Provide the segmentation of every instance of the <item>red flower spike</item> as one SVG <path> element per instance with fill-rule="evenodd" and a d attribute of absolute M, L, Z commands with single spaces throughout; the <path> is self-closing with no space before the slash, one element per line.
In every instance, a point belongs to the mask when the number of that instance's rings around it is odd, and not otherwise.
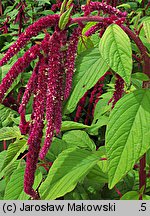
<path fill-rule="evenodd" d="M 58 90 L 60 86 L 59 82 L 60 80 L 59 79 L 61 68 L 61 52 L 60 54 L 61 48 L 61 37 L 60 33 L 55 31 L 51 37 L 49 43 L 49 48 L 48 73 L 48 80 L 47 93 L 46 110 L 47 128 L 46 133 L 46 137 L 44 142 L 44 146 L 42 148 L 40 152 L 40 158 L 43 160 L 51 144 L 54 133 L 56 121 L 55 122 L 56 114 L 56 108 L 59 104 L 60 105 L 57 99 L 58 95 Z"/>
<path fill-rule="evenodd" d="M 59 17 L 59 15 L 55 14 L 57 15 L 49 15 L 41 18 L 27 28 L 24 33 L 22 33 L 18 39 L 8 50 L 5 55 L 0 61 L 0 66 L 4 65 L 8 61 L 16 54 L 20 51 L 20 49 L 24 47 L 26 44 L 32 37 L 37 35 L 38 33 L 39 32 L 46 28 L 53 26 L 54 26 L 58 23 Z"/>
<path fill-rule="evenodd" d="M 81 117 L 82 111 L 83 111 L 86 100 L 88 93 L 88 91 L 87 91 L 80 100 L 78 104 L 78 105 L 75 118 L 74 121 L 77 122 L 78 122 Z"/>
<path fill-rule="evenodd" d="M 127 13 L 125 12 L 121 12 L 118 8 L 117 10 L 114 6 L 113 8 L 112 6 L 105 3 L 99 2 L 91 2 L 87 5 L 82 6 L 82 9 L 85 14 L 89 14 L 89 10 L 90 12 L 90 13 L 96 10 L 98 11 L 102 10 L 105 13 L 107 13 L 111 15 L 116 15 L 118 17 L 126 17 L 127 15 Z"/>
<path fill-rule="evenodd" d="M 71 90 L 72 84 L 72 80 L 75 68 L 75 61 L 77 49 L 78 41 L 79 41 L 79 37 L 81 34 L 82 30 L 80 27 L 75 29 L 74 30 L 69 40 L 67 53 L 66 60 L 65 69 L 66 67 L 66 83 L 65 90 L 64 99 L 67 99 L 69 96 Z"/>
<path fill-rule="evenodd" d="M 101 23 L 98 23 L 90 28 L 85 32 L 85 36 L 88 37 L 90 36 L 100 29 L 106 25 L 104 22 L 99 22 Z"/>
<path fill-rule="evenodd" d="M 1 84 L 0 87 L 0 103 L 4 97 L 5 94 L 10 87 L 14 81 L 23 70 L 29 66 L 30 62 L 37 58 L 37 57 L 39 54 L 40 50 L 40 46 L 39 45 L 35 45 L 29 49 L 22 57 L 17 60 L 17 61 L 12 67 L 3 79 Z"/>
<path fill-rule="evenodd" d="M 24 111 L 22 110 L 25 110 L 26 106 L 29 101 L 30 98 L 32 94 L 36 84 L 37 84 L 38 71 L 39 67 L 39 62 L 38 62 L 35 67 L 29 80 L 26 87 L 24 94 L 22 98 L 22 101 L 19 108 L 19 112 L 20 114 Z"/>
<path fill-rule="evenodd" d="M 117 73 L 116 75 L 115 90 L 113 96 L 113 100 L 112 107 L 113 109 L 116 103 L 122 96 L 124 92 L 124 81 Z"/>
<path fill-rule="evenodd" d="M 26 122 L 25 113 L 25 109 L 20 115 L 20 122 L 19 127 L 22 135 L 26 135 L 29 131 L 29 122 Z"/>
<path fill-rule="evenodd" d="M 38 74 L 38 83 L 37 87 L 38 91 L 36 93 L 34 100 L 34 108 L 33 106 L 34 117 L 33 121 L 31 125 L 30 135 L 28 139 L 29 150 L 27 155 L 27 159 L 25 172 L 24 179 L 24 191 L 28 194 L 34 199 L 38 199 L 38 197 L 37 193 L 33 189 L 34 178 L 36 169 L 36 165 L 38 161 L 38 159 L 40 148 L 41 139 L 43 134 L 44 122 L 43 124 L 44 118 L 44 114 L 46 105 L 46 101 L 47 81 L 47 66 L 45 63 L 45 61 L 43 57 L 40 61 L 39 69 Z"/>
<path fill-rule="evenodd" d="M 93 119 L 94 112 L 95 108 L 96 105 L 99 100 L 100 97 L 103 92 L 103 89 L 102 89 L 104 85 L 104 82 L 103 84 L 106 75 L 109 73 L 107 71 L 98 81 L 95 85 L 91 93 L 90 99 L 89 100 L 89 104 L 87 112 L 87 115 L 85 120 L 85 124 L 87 125 L 91 124 L 91 122 Z"/>

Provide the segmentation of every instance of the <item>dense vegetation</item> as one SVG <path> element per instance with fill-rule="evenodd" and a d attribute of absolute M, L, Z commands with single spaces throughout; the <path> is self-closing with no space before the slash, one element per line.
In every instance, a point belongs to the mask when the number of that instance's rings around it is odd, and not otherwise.
<path fill-rule="evenodd" d="M 150 2 L 143 0 L 117 0 L 96 1 L 64 0 L 36 0 L 32 1 L 26 0 L 8 1 L 0 1 L 0 82 L 0 195 L 0 199 L 14 200 L 41 199 L 101 200 L 110 199 L 123 199 L 127 200 L 150 199 L 150 88 Z"/>

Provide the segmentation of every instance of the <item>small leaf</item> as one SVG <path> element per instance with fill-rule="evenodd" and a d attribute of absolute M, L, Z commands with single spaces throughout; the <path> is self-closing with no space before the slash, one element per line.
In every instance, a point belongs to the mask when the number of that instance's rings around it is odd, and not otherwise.
<path fill-rule="evenodd" d="M 137 79 L 141 81 L 149 81 L 149 77 L 145 74 L 144 73 L 136 72 L 137 73 L 133 73 L 131 76 L 131 78 Z"/>
<path fill-rule="evenodd" d="M 109 26 L 104 33 L 100 41 L 99 48 L 101 54 L 103 58 L 111 68 L 113 70 L 122 77 L 127 84 L 130 84 L 130 81 L 132 69 L 132 53 L 131 44 L 130 40 L 128 36 L 118 25 L 114 24 L 113 24 Z"/>
<path fill-rule="evenodd" d="M 150 21 L 146 20 L 148 21 L 144 21 L 143 24 L 144 31 L 147 39 L 150 44 Z"/>
<path fill-rule="evenodd" d="M 71 191 L 75 188 L 77 184 L 89 171 L 99 160 L 99 157 L 98 157 L 91 152 L 90 152 L 86 150 L 74 148 L 69 148 L 61 153 L 58 157 L 54 162 L 51 168 L 45 181 L 41 185 L 39 189 L 39 191 L 41 199 L 51 200 L 63 196 L 67 193 Z"/>
<path fill-rule="evenodd" d="M 114 185 L 118 183 L 120 179 L 127 174 L 127 173 L 147 150 L 150 148 L 150 114 L 149 110 L 150 104 L 150 89 L 140 89 L 130 93 L 126 95 L 117 102 L 115 106 L 110 115 L 108 124 L 106 132 L 106 149 L 108 160 L 108 165 L 109 187 L 110 189 L 114 187 Z"/>
<path fill-rule="evenodd" d="M 60 30 L 64 30 L 69 21 L 70 16 L 73 6 L 71 7 L 60 16 L 59 22 L 59 26 Z"/>
<path fill-rule="evenodd" d="M 88 134 L 84 131 L 78 130 L 74 130 L 67 132 L 63 135 L 62 139 L 67 143 L 71 145 L 70 146 L 74 147 L 78 147 L 76 146 L 83 148 L 89 149 L 91 150 L 95 150 L 96 147 L 93 141 L 89 138 Z"/>
<path fill-rule="evenodd" d="M 60 12 L 60 14 L 63 14 L 66 8 L 66 6 L 67 0 L 64 0 L 61 5 Z"/>
<path fill-rule="evenodd" d="M 63 121 L 62 124 L 61 131 L 65 131 L 75 129 L 81 129 L 88 128 L 91 126 L 85 125 L 81 123 L 70 121 Z"/>
<path fill-rule="evenodd" d="M 137 191 L 130 191 L 126 193 L 121 197 L 121 200 L 139 200 L 139 195 Z"/>
<path fill-rule="evenodd" d="M 68 0 L 66 7 L 68 9 L 69 9 L 71 5 L 74 0 Z"/>

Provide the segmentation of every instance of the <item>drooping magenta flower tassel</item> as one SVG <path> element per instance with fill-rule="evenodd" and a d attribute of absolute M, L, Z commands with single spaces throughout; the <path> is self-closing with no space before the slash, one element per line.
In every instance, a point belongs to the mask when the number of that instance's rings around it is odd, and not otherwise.
<path fill-rule="evenodd" d="M 23 97 L 22 96 L 22 101 L 19 108 L 19 113 L 20 113 L 24 112 L 22 111 L 25 110 L 27 103 L 28 103 L 31 96 L 35 87 L 35 85 L 37 85 L 38 72 L 39 66 L 39 62 L 38 62 L 35 67 L 29 80 L 26 87 Z"/>
<path fill-rule="evenodd" d="M 45 61 L 43 57 L 40 61 L 40 63 L 38 73 L 38 80 L 36 92 L 34 99 L 34 103 L 33 112 L 34 113 L 31 125 L 29 138 L 28 139 L 29 150 L 28 150 L 26 166 L 24 178 L 24 191 L 28 194 L 34 199 L 38 199 L 38 195 L 36 191 L 32 188 L 33 186 L 35 173 L 36 169 L 36 165 L 38 161 L 38 159 L 40 148 L 41 139 L 43 134 L 44 120 L 44 116 L 46 104 L 46 100 L 47 82 L 47 66 L 45 63 Z"/>
<path fill-rule="evenodd" d="M 80 120 L 82 113 L 82 112 L 84 108 L 85 104 L 89 91 L 87 91 L 80 100 L 78 104 L 77 110 L 76 113 L 74 120 L 76 122 L 78 122 Z"/>
<path fill-rule="evenodd" d="M 77 48 L 78 43 L 80 35 L 81 35 L 82 28 L 79 27 L 75 29 L 74 30 L 71 36 L 70 37 L 68 44 L 68 47 L 66 59 L 66 66 L 65 64 L 66 72 L 66 82 L 64 98 L 67 99 L 69 97 L 72 85 L 72 80 L 75 69 L 75 63 Z"/>
<path fill-rule="evenodd" d="M 14 64 L 6 75 L 3 79 L 2 82 L 0 86 L 0 103 L 4 97 L 4 96 L 7 91 L 11 86 L 15 79 L 17 78 L 20 73 L 24 71 L 24 69 L 28 67 L 31 62 L 35 59 L 36 59 L 40 52 L 40 46 L 36 44 L 37 45 L 32 46 L 22 57 L 18 59 L 16 63 Z"/>
<path fill-rule="evenodd" d="M 54 134 L 55 126 L 55 110 L 58 104 L 58 102 L 57 97 L 58 97 L 57 93 L 59 85 L 59 75 L 61 68 L 61 55 L 60 53 L 61 49 L 61 45 L 60 40 L 61 42 L 61 36 L 59 32 L 55 31 L 51 37 L 49 43 L 49 50 L 48 69 L 48 75 L 47 90 L 46 109 L 46 115 L 47 123 L 46 136 L 43 147 L 42 148 L 39 155 L 41 159 L 45 159 L 44 158 L 50 146 Z"/>
<path fill-rule="evenodd" d="M 124 81 L 117 73 L 115 77 L 116 78 L 115 85 L 115 90 L 112 97 L 109 101 L 108 103 L 109 105 L 112 101 L 112 109 L 113 109 L 118 100 L 123 96 L 124 90 Z"/>
<path fill-rule="evenodd" d="M 8 62 L 10 59 L 12 57 L 19 52 L 21 48 L 23 48 L 26 44 L 32 37 L 37 35 L 38 33 L 44 29 L 49 27 L 54 26 L 58 23 L 59 17 L 59 15 L 55 14 L 57 15 L 49 15 L 41 18 L 28 27 L 25 31 L 25 32 L 20 35 L 18 39 L 8 50 L 5 55 L 0 61 L 0 66 L 1 66 Z"/>
<path fill-rule="evenodd" d="M 117 73 L 116 75 L 115 90 L 113 96 L 113 100 L 112 107 L 113 109 L 115 105 L 118 100 L 123 96 L 124 90 L 124 81 Z"/>
<path fill-rule="evenodd" d="M 118 8 L 117 10 L 114 6 L 113 8 L 112 6 L 102 2 L 92 2 L 92 1 L 87 5 L 83 5 L 82 8 L 83 11 L 86 15 L 96 10 L 99 11 L 104 11 L 102 12 L 107 13 L 111 15 L 116 15 L 118 17 L 126 17 L 127 15 L 127 13 L 125 12 L 121 12 Z"/>

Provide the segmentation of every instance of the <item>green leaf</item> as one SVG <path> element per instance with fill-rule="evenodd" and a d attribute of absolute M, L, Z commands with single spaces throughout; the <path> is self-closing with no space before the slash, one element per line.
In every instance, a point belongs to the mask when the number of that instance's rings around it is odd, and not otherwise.
<path fill-rule="evenodd" d="M 53 161 L 57 158 L 60 153 L 69 147 L 69 144 L 67 143 L 63 140 L 62 139 L 54 138 L 53 142 L 52 142 L 49 150 L 46 156 L 46 158 L 47 158 L 51 161 Z"/>
<path fill-rule="evenodd" d="M 150 200 L 150 196 L 148 195 L 143 195 L 142 198 L 144 200 Z"/>
<path fill-rule="evenodd" d="M 130 191 L 126 193 L 121 197 L 121 200 L 139 200 L 139 195 L 137 191 Z"/>
<path fill-rule="evenodd" d="M 4 173 L 6 169 L 17 160 L 18 156 L 26 150 L 27 148 L 26 140 L 18 140 L 14 142 L 15 143 L 10 144 L 7 150 L 6 156 L 0 173 L 0 179 L 3 175 L 3 171 Z"/>
<path fill-rule="evenodd" d="M 64 13 L 66 6 L 67 0 L 64 0 L 61 5 L 60 12 L 61 14 Z"/>
<path fill-rule="evenodd" d="M 13 122 L 11 118 L 15 116 L 18 116 L 18 113 L 15 111 L 9 108 L 4 106 L 5 105 L 0 104 L 0 128 L 1 126 L 5 127 L 8 126 Z"/>
<path fill-rule="evenodd" d="M 127 84 L 130 84 L 130 80 L 132 69 L 132 52 L 130 40 L 128 36 L 118 25 L 114 24 L 111 24 L 106 30 L 101 39 L 99 47 L 100 52 L 103 58 L 111 68 L 113 70 L 122 77 Z"/>
<path fill-rule="evenodd" d="M 18 139 L 22 138 L 22 136 L 18 127 L 16 126 L 12 127 L 4 127 L 0 129 L 0 141 L 5 140 L 9 140 L 14 138 Z"/>
<path fill-rule="evenodd" d="M 91 152 L 90 152 L 86 150 L 74 148 L 69 148 L 61 153 L 58 157 L 54 162 L 51 168 L 45 181 L 41 185 L 39 189 L 39 194 L 40 192 L 41 199 L 55 199 L 59 197 L 63 196 L 67 193 L 73 190 L 81 178 L 83 178 L 95 164 L 99 161 L 99 157 L 98 157 Z"/>
<path fill-rule="evenodd" d="M 78 147 L 76 146 L 83 148 L 89 149 L 91 150 L 95 150 L 96 147 L 93 141 L 93 140 L 90 139 L 88 135 L 85 131 L 77 130 L 74 130 L 67 132 L 63 135 L 62 139 L 67 143 L 71 145 L 73 147 Z"/>
<path fill-rule="evenodd" d="M 127 3 L 119 5 L 118 4 L 117 8 L 125 8 L 126 10 L 131 8 L 132 7 L 128 4 Z"/>
<path fill-rule="evenodd" d="M 108 124 L 108 120 L 109 120 L 108 116 L 101 116 L 100 118 L 99 116 L 98 122 L 97 120 L 96 124 L 92 124 L 86 131 L 91 135 L 98 135 L 99 131 L 99 129 L 103 126 Z"/>
<path fill-rule="evenodd" d="M 84 52 L 83 52 L 78 56 L 76 64 L 76 73 L 74 74 L 73 83 L 73 90 L 69 99 L 66 105 L 65 109 L 66 113 L 71 113 L 75 109 L 78 102 L 85 92 L 94 86 L 101 77 L 106 73 L 109 68 L 108 66 L 102 58 L 99 53 L 98 48 L 93 48 L 89 50 Z"/>
<path fill-rule="evenodd" d="M 61 131 L 65 131 L 75 129 L 81 129 L 88 128 L 91 126 L 85 125 L 81 123 L 70 121 L 63 121 L 62 124 Z"/>
<path fill-rule="evenodd" d="M 64 30 L 69 21 L 70 16 L 73 6 L 70 7 L 70 8 L 61 15 L 59 20 L 59 24 L 58 24 L 60 29 L 63 30 Z"/>
<path fill-rule="evenodd" d="M 113 94 L 111 92 L 107 93 L 106 93 L 102 95 L 104 97 L 100 99 L 96 105 L 94 112 L 94 118 L 93 123 L 96 123 L 97 120 L 102 117 L 103 114 L 110 110 L 111 105 L 109 104 L 108 103 L 111 98 L 112 98 Z"/>
<path fill-rule="evenodd" d="M 132 73 L 131 78 L 140 80 L 141 81 L 148 81 L 149 79 L 149 78 L 146 74 L 139 72 L 133 74 Z"/>
<path fill-rule="evenodd" d="M 71 5 L 74 0 L 68 0 L 66 7 L 68 9 L 69 9 Z"/>
<path fill-rule="evenodd" d="M 150 114 L 149 110 L 150 104 L 150 89 L 140 89 L 142 90 L 137 90 L 133 92 L 126 95 L 117 102 L 114 108 L 111 113 L 108 124 L 106 132 L 106 148 L 108 160 L 109 189 L 113 188 L 116 183 L 118 183 L 121 178 L 127 174 L 127 173 L 147 150 L 150 148 Z"/>
<path fill-rule="evenodd" d="M 25 167 L 21 167 L 16 170 L 15 170 L 11 176 L 10 180 L 7 184 L 5 192 L 4 199 L 9 200 L 16 200 L 29 199 L 29 197 L 31 197 L 24 193 L 23 189 L 24 181 L 24 175 Z M 41 181 L 42 179 L 42 174 L 37 170 L 36 174 L 35 175 L 35 179 L 36 185 L 35 183 L 33 187 L 35 190 Z"/>
<path fill-rule="evenodd" d="M 149 43 L 150 43 L 150 21 L 146 20 L 148 21 L 144 21 L 143 24 L 143 26 L 145 34 L 146 37 Z"/>
<path fill-rule="evenodd" d="M 3 166 L 6 155 L 6 150 L 1 152 L 0 153 L 0 172 Z"/>

